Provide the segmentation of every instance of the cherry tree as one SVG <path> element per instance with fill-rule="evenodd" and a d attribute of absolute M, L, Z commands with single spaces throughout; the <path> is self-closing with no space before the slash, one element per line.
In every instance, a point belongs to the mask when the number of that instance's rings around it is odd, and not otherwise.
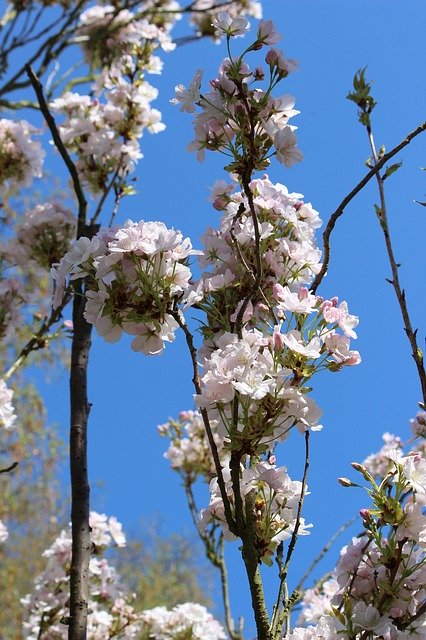
<path fill-rule="evenodd" d="M 74 194 L 71 209 L 53 201 L 43 201 L 18 217 L 9 203 L 42 172 L 44 153 L 37 129 L 26 120 L 0 120 L 1 190 L 12 231 L 4 234 L 1 323 L 6 365 L 0 389 L 0 419 L 6 432 L 17 422 L 10 383 L 32 352 L 46 349 L 68 335 L 72 340 L 70 370 L 70 459 L 72 502 L 71 523 L 44 553 L 48 567 L 37 577 L 33 592 L 23 600 L 25 638 L 92 638 L 111 637 L 240 640 L 245 636 L 242 622 L 236 623 L 230 601 L 224 547 L 237 541 L 248 582 L 258 640 L 325 638 L 421 638 L 425 633 L 425 520 L 426 466 L 423 441 L 426 436 L 426 378 L 422 352 L 411 319 L 391 240 L 385 192 L 386 182 L 401 166 L 392 159 L 426 129 L 423 122 L 389 151 L 376 147 L 371 116 L 376 104 L 364 69 L 356 73 L 348 98 L 355 104 L 371 150 L 366 173 L 331 215 L 318 245 L 319 214 L 310 203 L 267 176 L 272 162 L 289 169 L 303 160 L 293 122 L 298 113 L 294 96 L 278 93 L 299 64 L 276 47 L 282 37 L 270 19 L 260 19 L 249 34 L 248 16 L 260 18 L 260 5 L 243 1 L 214 5 L 199 0 L 187 6 L 159 1 L 73 7 L 65 3 L 46 25 L 44 7 L 11 5 L 3 20 L 5 73 L 16 50 L 32 39 L 40 45 L 0 91 L 3 105 L 10 109 L 31 108 L 41 111 L 54 145 L 69 174 Z M 124 546 L 125 538 L 117 519 L 90 511 L 87 466 L 87 429 L 90 407 L 86 387 L 92 327 L 107 342 L 118 342 L 124 333 L 133 336 L 130 348 L 147 356 L 158 356 L 182 332 L 191 366 L 195 406 L 157 428 L 161 436 L 171 440 L 166 456 L 181 478 L 193 522 L 209 560 L 220 575 L 225 620 L 223 627 L 202 605 L 191 603 L 136 612 L 132 597 L 103 553 L 109 545 Z M 361 364 L 361 355 L 353 346 L 359 319 L 337 295 L 322 297 L 319 292 L 330 263 L 332 234 L 347 205 L 373 179 L 378 183 L 379 203 L 375 208 L 392 274 L 391 280 L 420 383 L 420 410 L 412 420 L 413 440 L 407 444 L 387 433 L 382 451 L 352 466 L 361 477 L 340 478 L 341 486 L 366 489 L 369 505 L 360 512 L 360 535 L 344 547 L 332 576 L 305 591 L 303 577 L 295 588 L 289 587 L 289 571 L 299 537 L 311 534 L 302 512 L 308 489 L 311 433 L 321 429 L 321 411 L 311 394 L 318 372 L 334 374 Z M 207 228 L 200 247 L 159 220 L 115 222 L 122 199 L 134 194 L 132 174 L 142 155 L 140 141 L 145 129 L 154 134 L 162 131 L 161 113 L 151 106 L 158 93 L 146 77 L 162 70 L 158 51 L 170 52 L 177 46 L 171 31 L 181 14 L 188 14 L 196 37 L 214 37 L 227 51 L 209 85 L 198 68 L 188 86 L 178 84 L 172 101 L 181 112 L 193 113 L 194 137 L 187 148 L 207 163 L 211 151 L 225 156 L 227 178 L 213 183 L 211 205 L 221 216 L 218 226 Z M 293 480 L 284 465 L 286 440 L 296 430 L 304 442 L 303 474 Z M 48 72 L 53 60 L 75 46 L 82 50 L 78 63 L 60 76 Z M 278 568 L 277 594 L 271 609 L 265 599 L 263 564 L 271 570 Z M 209 485 L 210 500 L 199 513 L 193 486 L 202 480 Z M 72 323 L 62 320 L 67 305 L 72 305 Z M 26 91 L 32 97 L 14 101 L 16 90 Z M 7 528 L 1 520 L 0 539 L 7 545 Z M 295 608 L 302 609 L 298 623 L 291 616 Z M 195 330 L 190 313 L 200 320 Z M 51 269 L 51 280 L 39 274 Z M 76 76 L 79 65 L 87 75 Z"/>

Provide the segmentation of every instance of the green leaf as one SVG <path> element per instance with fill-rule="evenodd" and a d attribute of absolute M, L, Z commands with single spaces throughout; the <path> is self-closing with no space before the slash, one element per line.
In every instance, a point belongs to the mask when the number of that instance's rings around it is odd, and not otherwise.
<path fill-rule="evenodd" d="M 394 164 L 388 167 L 386 167 L 385 171 L 382 177 L 382 180 L 384 180 L 390 176 L 398 170 L 402 165 L 402 161 L 399 162 Z"/>

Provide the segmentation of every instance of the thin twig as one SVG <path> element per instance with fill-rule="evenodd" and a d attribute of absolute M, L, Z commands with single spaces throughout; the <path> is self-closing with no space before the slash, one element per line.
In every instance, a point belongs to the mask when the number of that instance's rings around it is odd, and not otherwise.
<path fill-rule="evenodd" d="M 215 548 L 213 531 L 206 533 L 200 530 L 198 519 L 198 511 L 192 489 L 192 483 L 188 476 L 183 476 L 185 492 L 192 520 L 198 534 L 205 547 L 207 558 L 220 572 L 222 597 L 225 617 L 225 621 L 231 640 L 242 640 L 242 634 L 236 631 L 231 611 L 229 593 L 227 570 L 224 554 L 224 538 L 221 532 L 219 540 L 216 550 Z"/>
<path fill-rule="evenodd" d="M 212 453 L 219 486 L 224 506 L 225 516 L 231 532 L 236 532 L 234 519 L 230 507 L 229 499 L 227 494 L 217 447 L 212 431 L 207 411 L 203 408 L 200 408 L 200 411 Z M 197 352 L 194 344 L 193 337 L 182 315 L 179 311 L 172 311 L 171 314 L 178 323 L 181 329 L 183 330 L 190 355 L 193 369 L 193 377 L 192 381 L 197 395 L 201 396 L 201 388 L 197 358 Z"/>
<path fill-rule="evenodd" d="M 66 18 L 60 28 L 58 33 L 44 41 L 27 62 L 27 64 L 20 67 L 16 73 L 0 89 L 0 95 L 3 95 L 21 88 L 27 87 L 30 83 L 27 81 L 18 82 L 19 79 L 26 70 L 26 66 L 34 64 L 41 56 L 46 51 L 43 66 L 45 67 L 46 63 L 51 60 L 52 51 L 59 38 L 59 34 L 62 39 L 66 33 L 68 35 L 67 30 L 74 20 L 77 19 L 86 0 L 80 0 L 71 13 L 61 16 L 61 19 Z M 65 45 L 68 46 L 69 42 Z"/>
<path fill-rule="evenodd" d="M 284 563 L 280 573 L 280 584 L 270 629 L 273 640 L 280 632 L 283 625 L 290 612 L 284 608 L 283 612 L 279 613 L 280 605 L 283 600 L 284 593 L 286 588 L 287 577 L 290 563 L 296 544 L 301 521 L 301 516 L 307 485 L 307 477 L 310 463 L 309 456 L 309 441 L 310 433 L 308 429 L 305 433 L 305 458 L 304 469 L 301 492 L 298 504 L 295 527 L 294 527 Z"/>
<path fill-rule="evenodd" d="M 411 347 L 411 351 L 416 367 L 422 392 L 423 405 L 426 406 L 426 372 L 424 366 L 424 361 L 423 354 L 418 345 L 416 335 L 418 330 L 414 330 L 412 324 L 406 301 L 405 291 L 401 287 L 399 276 L 399 264 L 396 262 L 392 244 L 389 226 L 384 186 L 384 179 L 377 170 L 375 175 L 378 186 L 380 202 L 380 208 L 375 209 L 383 233 L 389 262 L 392 274 L 392 279 L 387 281 L 392 285 L 397 299 L 404 325 L 404 329 Z M 373 157 L 374 166 L 376 169 L 380 161 L 376 148 L 372 131 L 371 126 L 367 124 L 366 128 Z"/>
<path fill-rule="evenodd" d="M 315 293 L 322 281 L 327 271 L 330 260 L 330 238 L 338 219 L 342 216 L 346 207 L 351 201 L 382 168 L 384 164 L 411 142 L 414 138 L 426 130 L 426 121 L 411 132 L 397 145 L 389 152 L 384 155 L 377 163 L 342 201 L 331 216 L 327 224 L 323 234 L 323 248 L 324 254 L 323 263 L 321 269 L 314 279 L 311 288 L 312 292 Z"/>
<path fill-rule="evenodd" d="M 8 467 L 3 469 L 0 469 L 0 474 L 7 473 L 11 472 L 12 471 L 17 467 L 19 463 L 16 461 L 13 463 Z"/>
<path fill-rule="evenodd" d="M 347 530 L 357 519 L 355 516 L 345 523 L 332 535 L 330 539 L 323 547 L 320 551 L 318 555 L 316 556 L 307 570 L 303 575 L 295 588 L 295 591 L 302 592 L 304 584 L 321 560 L 323 559 L 339 536 Z"/>
<path fill-rule="evenodd" d="M 118 165 L 111 178 L 109 183 L 106 187 L 100 199 L 96 209 L 91 219 L 91 223 L 92 225 L 96 223 L 99 216 L 101 214 L 102 208 L 113 186 L 121 168 L 120 163 L 121 165 L 121 157 L 118 163 Z"/>
<path fill-rule="evenodd" d="M 46 345 L 46 341 L 45 337 L 51 326 L 61 319 L 63 310 L 70 300 L 70 296 L 66 295 L 60 307 L 51 311 L 50 316 L 45 319 L 39 329 L 27 342 L 21 350 L 13 363 L 5 373 L 2 378 L 7 381 L 25 361 L 31 352 L 44 348 Z"/>

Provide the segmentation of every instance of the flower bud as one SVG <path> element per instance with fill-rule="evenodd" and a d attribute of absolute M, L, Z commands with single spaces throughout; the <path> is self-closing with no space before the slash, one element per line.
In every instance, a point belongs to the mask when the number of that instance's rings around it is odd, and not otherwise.
<path fill-rule="evenodd" d="M 360 509 L 359 513 L 363 520 L 368 522 L 371 518 L 371 513 L 368 508 L 364 508 Z"/>
<path fill-rule="evenodd" d="M 362 474 L 364 478 L 365 479 L 369 482 L 373 482 L 373 478 L 364 465 L 361 464 L 356 462 L 354 462 L 350 464 L 354 469 Z"/>
<path fill-rule="evenodd" d="M 341 477 L 337 479 L 339 480 L 338 481 L 341 486 L 346 487 L 354 486 L 350 479 L 349 479 L 345 477 Z"/>

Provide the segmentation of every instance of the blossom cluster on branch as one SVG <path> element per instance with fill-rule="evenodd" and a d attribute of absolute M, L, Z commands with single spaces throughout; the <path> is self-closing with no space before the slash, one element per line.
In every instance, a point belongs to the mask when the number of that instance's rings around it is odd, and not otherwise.
<path fill-rule="evenodd" d="M 25 120 L 16 121 L 5 119 L 0 119 L 0 192 L 1 196 L 9 187 L 29 187 L 34 178 L 41 177 L 45 153 L 39 141 L 33 137 L 40 132 L 32 125 Z"/>
<path fill-rule="evenodd" d="M 58 307 L 61 303 L 67 276 L 72 280 L 87 277 L 85 317 L 108 342 L 118 341 L 123 331 L 136 336 L 132 342 L 133 350 L 151 354 L 158 354 L 163 350 L 165 341 L 172 341 L 178 324 L 173 316 L 175 306 L 185 295 L 189 288 L 191 272 L 187 264 L 187 258 L 195 253 L 188 238 L 184 239 L 180 232 L 168 228 L 161 222 L 127 222 L 123 229 L 103 229 L 90 240 L 84 237 L 79 239 L 52 272 L 56 285 L 54 306 Z"/>
<path fill-rule="evenodd" d="M 137 612 L 132 605 L 134 597 L 126 591 L 117 572 L 104 556 L 106 549 L 112 546 L 123 547 L 126 543 L 121 524 L 113 517 L 91 511 L 90 517 L 91 539 L 91 556 L 89 568 L 89 606 L 87 640 L 119 639 L 156 640 L 225 640 L 226 636 L 221 626 L 203 606 L 193 603 L 180 604 L 170 611 L 163 607 Z M 47 561 L 46 569 L 36 578 L 34 590 L 22 600 L 25 613 L 23 628 L 25 640 L 65 640 L 68 636 L 69 597 L 68 590 L 72 541 L 70 528 L 63 530 L 51 546 L 43 554 Z M 0 526 L 0 541 L 3 532 Z"/>
<path fill-rule="evenodd" d="M 426 451 L 424 439 L 414 445 L 405 456 L 401 439 L 387 433 L 383 436 L 385 444 L 378 453 L 367 457 L 363 464 L 352 463 L 367 484 L 366 490 L 372 502 L 371 506 L 360 511 L 364 529 L 361 535 L 354 539 L 341 550 L 339 561 L 331 577 L 318 587 L 308 590 L 303 597 L 300 622 L 314 623 L 306 628 L 295 628 L 290 636 L 291 640 L 309 640 L 313 639 L 334 640 L 341 638 L 366 640 L 379 637 L 388 640 L 404 640 L 408 638 L 424 638 L 426 631 L 425 597 L 426 593 L 426 516 L 424 512 L 426 501 Z M 425 421 L 426 413 L 422 410 L 412 422 L 415 434 L 418 424 Z M 344 487 L 361 486 L 347 478 L 341 478 L 340 482 Z"/>

